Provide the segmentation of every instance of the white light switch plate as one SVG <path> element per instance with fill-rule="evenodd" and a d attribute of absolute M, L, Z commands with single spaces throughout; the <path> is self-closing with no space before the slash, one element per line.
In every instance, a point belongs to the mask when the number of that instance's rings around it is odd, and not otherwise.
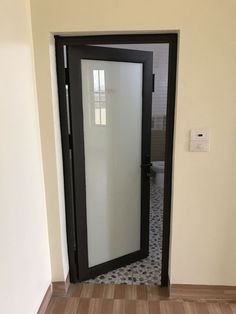
<path fill-rule="evenodd" d="M 190 151 L 193 152 L 209 152 L 209 134 L 208 130 L 204 129 L 192 129 L 190 135 Z"/>

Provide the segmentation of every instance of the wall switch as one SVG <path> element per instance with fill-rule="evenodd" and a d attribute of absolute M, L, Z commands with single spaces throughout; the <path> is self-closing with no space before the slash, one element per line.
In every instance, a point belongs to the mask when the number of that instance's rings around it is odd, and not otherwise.
<path fill-rule="evenodd" d="M 192 129 L 190 133 L 190 151 L 193 152 L 209 152 L 209 134 L 208 130 L 204 129 Z"/>

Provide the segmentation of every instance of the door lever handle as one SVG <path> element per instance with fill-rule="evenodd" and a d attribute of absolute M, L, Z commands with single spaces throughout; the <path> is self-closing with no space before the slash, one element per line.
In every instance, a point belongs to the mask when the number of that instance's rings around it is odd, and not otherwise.
<path fill-rule="evenodd" d="M 149 163 L 145 163 L 141 164 L 141 168 L 149 168 L 153 165 L 152 164 L 150 161 Z"/>
<path fill-rule="evenodd" d="M 150 168 L 152 167 L 152 163 L 150 162 L 145 162 L 147 163 L 142 163 L 141 166 L 141 168 L 145 170 L 146 175 L 149 179 L 151 176 L 151 169 Z"/>

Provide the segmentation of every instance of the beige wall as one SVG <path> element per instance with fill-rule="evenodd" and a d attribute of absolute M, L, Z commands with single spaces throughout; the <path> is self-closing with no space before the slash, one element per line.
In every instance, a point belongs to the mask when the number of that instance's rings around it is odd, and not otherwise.
<path fill-rule="evenodd" d="M 175 30 L 180 31 L 175 133 L 172 220 L 171 271 L 171 283 L 179 283 L 236 285 L 235 263 L 236 259 L 236 201 L 235 197 L 236 175 L 235 157 L 236 153 L 235 135 L 236 131 L 235 117 L 236 113 L 236 21 L 235 17 L 236 5 L 235 1 L 205 0 L 196 1 L 182 0 L 177 1 L 171 0 L 162 1 L 156 0 L 140 1 L 108 0 L 94 1 L 82 0 L 78 1 L 32 0 L 32 16 L 39 106 L 48 213 L 52 262 L 54 278 L 63 277 L 63 264 L 61 256 L 65 253 L 61 245 L 65 230 L 60 227 L 58 179 L 62 181 L 62 175 L 57 170 L 55 153 L 57 145 L 55 138 L 55 115 L 53 111 L 50 71 L 49 44 L 50 33 L 89 33 L 155 32 Z M 211 134 L 211 151 L 207 153 L 189 153 L 187 147 L 189 129 L 197 127 L 209 127 Z"/>
<path fill-rule="evenodd" d="M 48 241 L 47 222 L 40 139 L 38 112 L 35 89 L 35 78 L 33 70 L 33 58 L 32 39 L 29 1 L 2 0 L 0 4 L 0 62 L 1 66 L 0 79 L 0 212 L 0 312 L 12 314 L 36 314 L 45 293 L 51 281 L 51 272 Z"/>

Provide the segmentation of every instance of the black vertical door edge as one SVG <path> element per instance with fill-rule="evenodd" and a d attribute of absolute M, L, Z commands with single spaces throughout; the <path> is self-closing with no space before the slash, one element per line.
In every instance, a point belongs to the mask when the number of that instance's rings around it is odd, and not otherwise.
<path fill-rule="evenodd" d="M 177 47 L 178 39 L 177 35 L 169 42 L 169 52 L 168 75 L 167 104 L 166 128 L 165 151 L 165 159 L 164 182 L 164 193 L 163 216 L 163 228 L 162 251 L 162 258 L 161 281 L 161 286 L 165 287 L 169 286 L 169 255 L 170 233 L 171 206 L 172 184 L 172 171 L 173 149 L 174 122 L 175 110 L 176 83 L 177 56 Z"/>

